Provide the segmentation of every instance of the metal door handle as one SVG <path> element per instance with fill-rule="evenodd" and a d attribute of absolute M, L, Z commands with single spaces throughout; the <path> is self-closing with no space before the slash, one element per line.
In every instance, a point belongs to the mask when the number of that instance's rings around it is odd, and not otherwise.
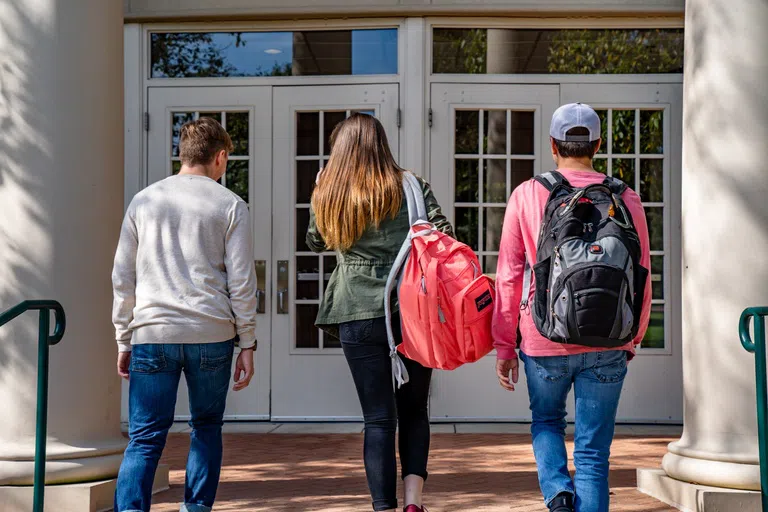
<path fill-rule="evenodd" d="M 289 262 L 286 260 L 281 260 L 277 262 L 277 287 L 278 301 L 277 314 L 289 314 L 289 302 L 288 298 L 289 290 Z"/>
<path fill-rule="evenodd" d="M 266 260 L 255 260 L 255 268 L 257 285 L 256 294 L 256 306 L 257 314 L 265 314 L 266 278 Z"/>

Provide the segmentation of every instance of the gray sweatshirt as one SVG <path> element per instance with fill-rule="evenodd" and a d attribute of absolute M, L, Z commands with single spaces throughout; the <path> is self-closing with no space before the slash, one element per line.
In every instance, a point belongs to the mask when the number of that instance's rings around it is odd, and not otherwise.
<path fill-rule="evenodd" d="M 238 196 L 207 177 L 177 174 L 148 187 L 135 196 L 128 209 L 123 223 L 112 275 L 114 295 L 113 318 L 119 351 L 131 351 L 131 344 L 165 343 L 206 343 L 226 341 L 238 336 L 241 349 L 255 346 L 256 308 L 252 231 L 248 206 Z"/>

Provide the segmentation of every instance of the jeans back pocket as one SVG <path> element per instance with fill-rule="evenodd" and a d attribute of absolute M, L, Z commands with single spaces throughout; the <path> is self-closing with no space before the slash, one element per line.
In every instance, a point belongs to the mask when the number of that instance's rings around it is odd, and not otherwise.
<path fill-rule="evenodd" d="M 216 371 L 225 366 L 228 370 L 231 365 L 234 349 L 234 340 L 216 343 L 208 343 L 200 345 L 201 369 L 207 371 Z"/>

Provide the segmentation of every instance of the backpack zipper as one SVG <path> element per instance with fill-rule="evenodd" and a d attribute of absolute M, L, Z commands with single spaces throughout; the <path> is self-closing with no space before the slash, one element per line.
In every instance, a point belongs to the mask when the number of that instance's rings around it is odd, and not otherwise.
<path fill-rule="evenodd" d="M 438 311 L 438 315 L 440 323 L 446 323 L 446 319 L 442 310 L 441 305 L 440 297 L 438 296 L 437 301 L 438 299 L 438 306 L 437 304 Z"/>

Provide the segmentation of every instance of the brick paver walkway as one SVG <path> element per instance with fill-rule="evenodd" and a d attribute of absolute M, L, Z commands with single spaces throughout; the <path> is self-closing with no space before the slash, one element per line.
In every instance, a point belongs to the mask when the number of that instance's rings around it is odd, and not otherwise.
<path fill-rule="evenodd" d="M 362 463 L 362 436 L 357 434 L 291 435 L 225 434 L 224 466 L 215 511 L 325 511 L 342 512 L 371 510 Z M 430 476 L 426 488 L 427 504 L 432 512 L 465 511 L 499 512 L 504 511 L 533 512 L 545 511 L 539 493 L 529 436 L 521 434 L 433 434 L 430 461 Z M 669 512 L 673 509 L 637 491 L 635 471 L 639 467 L 657 467 L 672 437 L 619 437 L 614 444 L 611 476 L 612 494 L 612 511 Z M 171 464 L 171 489 L 155 496 L 152 512 L 176 512 L 183 495 L 184 466 L 188 444 L 188 434 L 171 434 L 164 462 Z"/>

